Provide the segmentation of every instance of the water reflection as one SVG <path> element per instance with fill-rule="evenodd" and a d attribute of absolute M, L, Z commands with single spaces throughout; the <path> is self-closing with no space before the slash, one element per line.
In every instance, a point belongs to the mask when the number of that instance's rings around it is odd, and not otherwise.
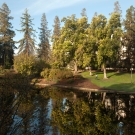
<path fill-rule="evenodd" d="M 134 95 L 111 93 L 105 93 L 100 92 L 96 93 L 92 92 L 70 91 L 65 91 L 61 90 L 61 91 L 54 90 L 54 93 L 58 93 L 62 95 L 58 102 L 55 103 L 55 106 L 53 106 L 51 117 L 51 121 L 53 125 L 57 127 L 60 133 L 68 135 L 72 134 L 79 135 L 134 135 L 135 133 L 135 99 Z M 52 100 L 56 101 L 56 99 L 52 97 Z"/>
<path fill-rule="evenodd" d="M 47 115 L 48 115 L 48 107 L 47 107 L 49 99 L 48 93 L 45 92 L 47 91 L 42 91 L 37 93 L 32 91 L 31 93 L 26 96 L 28 97 L 24 97 L 23 101 L 20 104 L 18 108 L 17 114 L 15 114 L 21 118 L 17 119 L 16 118 L 16 122 L 15 120 L 14 123 L 18 123 L 18 120 L 21 119 L 20 124 L 15 133 L 16 135 L 20 134 L 21 135 L 34 135 L 32 134 L 39 135 L 43 135 L 48 133 L 49 129 L 49 119 Z"/>
<path fill-rule="evenodd" d="M 0 134 L 2 135 L 6 134 L 15 135 L 72 135 L 135 135 L 135 95 L 127 94 L 110 93 L 100 92 L 94 92 L 74 90 L 55 88 L 56 87 L 51 87 L 39 90 L 29 90 L 22 92 L 15 89 L 9 90 L 11 91 L 5 94 L 3 89 L 0 90 L 1 94 L 0 99 L 0 108 L 1 106 L 0 115 Z"/>

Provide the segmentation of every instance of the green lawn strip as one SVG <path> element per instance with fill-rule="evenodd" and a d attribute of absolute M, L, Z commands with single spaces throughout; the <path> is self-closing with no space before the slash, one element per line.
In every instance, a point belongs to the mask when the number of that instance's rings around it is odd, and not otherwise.
<path fill-rule="evenodd" d="M 93 75 L 91 76 L 90 77 L 89 72 L 84 72 L 80 74 L 85 78 L 86 78 L 90 79 L 92 83 L 96 84 L 96 85 L 101 87 L 102 88 L 114 90 L 119 91 L 131 92 L 135 92 L 135 74 L 132 74 L 132 84 L 131 81 L 131 74 L 129 73 L 123 73 L 111 72 L 107 72 L 107 75 L 108 79 L 103 79 L 103 72 L 93 72 Z M 98 77 L 97 79 L 95 76 L 96 74 Z"/>

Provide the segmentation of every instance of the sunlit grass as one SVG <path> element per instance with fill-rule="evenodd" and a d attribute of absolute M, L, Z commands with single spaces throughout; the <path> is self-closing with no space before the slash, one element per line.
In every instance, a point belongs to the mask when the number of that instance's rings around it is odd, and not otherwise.
<path fill-rule="evenodd" d="M 131 78 L 131 73 L 123 73 L 111 72 L 107 72 L 107 75 L 108 79 L 103 79 L 103 72 L 93 72 L 93 74 L 94 75 L 90 76 L 89 72 L 84 72 L 80 74 L 85 78 L 86 78 L 90 79 L 92 83 L 96 84 L 96 85 L 101 87 L 103 88 L 115 90 L 120 91 L 131 92 L 135 92 L 135 73 L 134 75 L 133 73 Z M 96 73 L 98 76 L 98 78 L 95 77 Z"/>

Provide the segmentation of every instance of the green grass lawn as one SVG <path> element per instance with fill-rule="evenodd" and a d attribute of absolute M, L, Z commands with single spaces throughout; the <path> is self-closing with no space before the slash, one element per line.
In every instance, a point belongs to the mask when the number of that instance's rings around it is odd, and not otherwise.
<path fill-rule="evenodd" d="M 107 72 L 107 75 L 108 79 L 103 79 L 103 72 L 93 72 L 93 74 L 94 75 L 90 76 L 89 72 L 84 72 L 80 74 L 85 78 L 86 78 L 90 79 L 92 83 L 96 84 L 96 85 L 101 87 L 103 88 L 110 89 L 118 91 L 133 92 L 135 92 L 135 73 L 133 74 L 132 75 L 132 79 L 131 78 L 131 74 L 129 73 L 123 73 L 111 72 Z M 98 76 L 97 80 L 95 76 L 97 74 Z M 131 79 L 132 80 L 132 84 L 131 81 Z"/>

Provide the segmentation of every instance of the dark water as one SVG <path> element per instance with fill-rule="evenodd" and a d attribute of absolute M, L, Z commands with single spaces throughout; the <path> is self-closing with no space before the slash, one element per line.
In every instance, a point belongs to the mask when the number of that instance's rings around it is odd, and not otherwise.
<path fill-rule="evenodd" d="M 1 105 L 0 114 L 0 135 L 61 135 L 135 135 L 135 95 L 131 94 L 120 94 L 116 93 L 94 92 L 74 90 L 51 87 L 52 88 L 47 88 L 39 90 L 19 91 L 15 91 L 8 94 L 6 93 L 1 96 L 0 101 Z"/>

